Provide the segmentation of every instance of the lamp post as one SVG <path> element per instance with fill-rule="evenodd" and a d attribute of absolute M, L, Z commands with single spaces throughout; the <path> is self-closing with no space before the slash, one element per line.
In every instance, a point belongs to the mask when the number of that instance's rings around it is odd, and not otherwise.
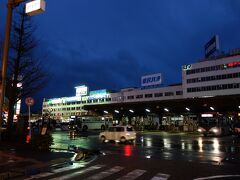
<path fill-rule="evenodd" d="M 6 80 L 7 62 L 9 46 L 10 33 L 11 29 L 12 15 L 13 8 L 17 6 L 25 0 L 8 0 L 7 5 L 7 11 L 6 24 L 5 35 L 3 51 L 2 62 L 2 73 L 1 86 L 0 103 L 0 113 L 1 111 L 0 120 L 0 128 L 2 127 L 2 123 L 3 119 L 2 115 L 4 102 L 5 92 L 6 84 Z M 1 139 L 1 135 L 0 137 Z"/>
<path fill-rule="evenodd" d="M 3 117 L 2 116 L 4 101 L 6 85 L 6 80 L 7 64 L 9 45 L 10 34 L 11 30 L 12 16 L 13 9 L 17 6 L 23 2 L 27 1 L 25 0 L 8 0 L 7 5 L 7 11 L 6 24 L 5 35 L 3 51 L 2 62 L 2 78 L 0 96 L 0 130 L 2 126 Z M 38 11 L 41 10 L 45 10 L 45 4 L 44 0 L 37 0 L 37 5 L 35 9 L 33 9 L 29 10 L 33 13 L 36 12 L 35 14 L 42 11 Z M 0 140 L 1 138 L 1 130 L 0 132 Z M 44 9 L 42 9 L 42 6 L 44 6 Z M 39 5 L 41 2 L 41 6 Z"/>

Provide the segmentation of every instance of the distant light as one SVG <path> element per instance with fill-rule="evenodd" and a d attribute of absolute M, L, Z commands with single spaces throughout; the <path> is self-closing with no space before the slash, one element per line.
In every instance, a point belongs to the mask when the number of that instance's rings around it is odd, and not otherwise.
<path fill-rule="evenodd" d="M 164 108 L 164 111 L 168 112 L 170 111 L 166 108 Z"/>
<path fill-rule="evenodd" d="M 240 106 L 237 107 L 240 109 Z"/>
<path fill-rule="evenodd" d="M 130 109 L 129 111 L 132 113 L 134 113 L 134 111 Z"/>
<path fill-rule="evenodd" d="M 188 111 L 190 111 L 190 109 L 186 107 L 185 109 Z"/>
<path fill-rule="evenodd" d="M 19 88 L 22 87 L 22 83 L 17 83 L 17 87 Z"/>
<path fill-rule="evenodd" d="M 210 107 L 211 110 L 216 110 L 212 107 Z"/>
<path fill-rule="evenodd" d="M 119 113 L 119 111 L 117 110 L 115 110 L 115 113 Z"/>
<path fill-rule="evenodd" d="M 102 117 L 101 119 L 104 120 L 106 118 Z"/>
<path fill-rule="evenodd" d="M 150 112 L 150 110 L 149 109 L 145 109 L 145 111 Z"/>
<path fill-rule="evenodd" d="M 201 117 L 213 117 L 213 114 L 201 114 Z"/>
<path fill-rule="evenodd" d="M 102 111 L 107 114 L 108 114 L 108 111 Z"/>

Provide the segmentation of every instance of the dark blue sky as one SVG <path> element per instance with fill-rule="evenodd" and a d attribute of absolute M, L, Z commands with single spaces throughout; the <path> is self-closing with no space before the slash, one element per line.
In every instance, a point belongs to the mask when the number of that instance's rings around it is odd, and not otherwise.
<path fill-rule="evenodd" d="M 48 55 L 43 60 L 51 75 L 51 79 L 44 89 L 36 95 L 37 101 L 41 105 L 43 97 L 49 98 L 67 96 L 73 96 L 75 93 L 74 86 L 82 84 L 88 85 L 91 90 L 107 88 L 107 89 L 118 90 L 123 87 L 136 86 L 140 86 L 140 79 L 142 75 L 160 72 L 163 76 L 163 84 L 167 85 L 173 83 L 181 82 L 181 65 L 186 64 L 193 63 L 204 56 L 204 45 L 214 34 L 218 34 L 220 38 L 220 48 L 225 51 L 234 48 L 240 47 L 240 0 L 235 0 L 152 0 L 46 0 L 47 5 L 45 13 L 32 18 L 38 27 L 36 37 L 41 40 L 41 52 Z M 3 23 L 5 16 L 4 8 L 7 0 L 0 0 L 0 21 L 1 35 L 3 32 Z"/>

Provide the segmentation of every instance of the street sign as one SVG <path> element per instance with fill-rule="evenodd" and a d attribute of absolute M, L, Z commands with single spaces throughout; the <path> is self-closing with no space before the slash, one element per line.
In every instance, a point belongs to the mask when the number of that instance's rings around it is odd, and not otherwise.
<path fill-rule="evenodd" d="M 27 3 L 26 4 L 25 9 L 25 13 L 29 15 L 30 16 L 35 15 L 41 13 L 45 11 L 45 8 L 46 4 L 44 0 L 35 0 L 31 1 Z"/>
<path fill-rule="evenodd" d="M 35 105 L 34 104 L 34 99 L 32 97 L 28 97 L 25 99 L 25 103 L 29 106 Z"/>

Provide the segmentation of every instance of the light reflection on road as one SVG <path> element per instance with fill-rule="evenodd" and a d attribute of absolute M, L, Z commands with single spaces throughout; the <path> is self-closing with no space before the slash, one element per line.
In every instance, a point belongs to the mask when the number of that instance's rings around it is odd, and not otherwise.
<path fill-rule="evenodd" d="M 198 140 L 199 152 L 203 152 L 203 142 L 202 137 L 199 137 Z"/>
<path fill-rule="evenodd" d="M 218 138 L 214 137 L 208 137 L 208 138 L 196 136 L 195 137 L 183 136 L 167 136 L 137 135 L 136 143 L 132 144 L 107 143 L 103 143 L 98 139 L 98 135 L 82 136 L 76 136 L 76 134 L 70 134 L 66 132 L 57 132 L 53 134 L 55 144 L 51 147 L 66 149 L 70 145 L 75 145 L 78 147 L 89 149 L 99 149 L 121 154 L 127 157 L 132 156 L 141 156 L 145 158 L 153 158 L 157 157 L 162 158 L 169 160 L 174 159 L 184 159 L 188 161 L 198 160 L 202 160 L 218 162 L 223 158 L 229 153 L 239 153 L 239 148 L 240 144 L 239 141 L 233 141 L 231 137 L 222 137 Z"/>
<path fill-rule="evenodd" d="M 132 156 L 132 147 L 133 149 L 132 145 L 125 145 L 124 148 L 124 155 L 127 156 L 127 157 Z"/>

